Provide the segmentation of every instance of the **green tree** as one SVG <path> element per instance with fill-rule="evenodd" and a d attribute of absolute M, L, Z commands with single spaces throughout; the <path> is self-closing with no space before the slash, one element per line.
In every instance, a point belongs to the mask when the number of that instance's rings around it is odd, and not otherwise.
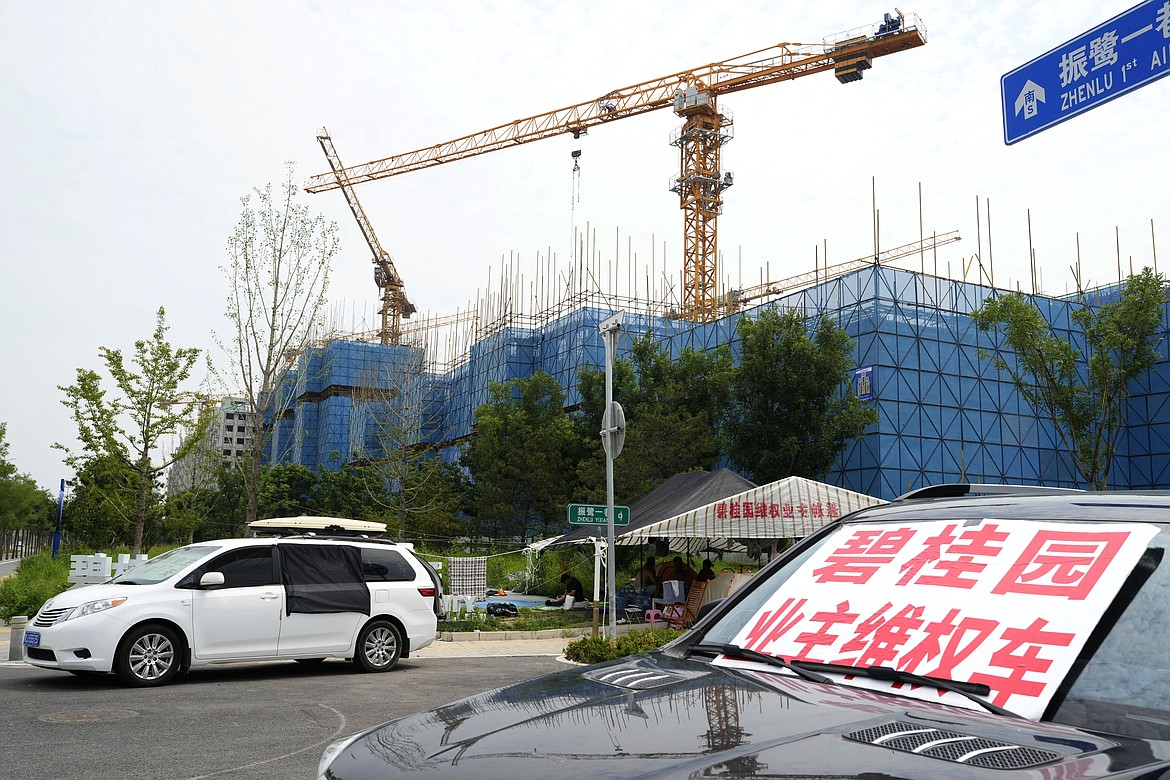
<path fill-rule="evenodd" d="M 1055 335 L 1038 309 L 1024 296 L 1015 292 L 994 297 L 971 315 L 980 332 L 997 335 L 992 353 L 981 349 L 981 356 L 992 360 L 996 370 L 1005 372 L 1034 410 L 1050 419 L 1079 474 L 1092 490 L 1106 490 L 1119 436 L 1124 427 L 1132 382 L 1148 373 L 1158 360 L 1157 346 L 1161 339 L 1167 290 L 1166 279 L 1148 267 L 1125 281 L 1116 302 L 1095 306 L 1083 306 L 1070 312 L 1072 321 L 1080 329 L 1085 345 L 1084 354 L 1067 339 Z"/>
<path fill-rule="evenodd" d="M 274 193 L 271 184 L 242 199 L 243 210 L 227 246 L 228 262 L 221 269 L 229 283 L 226 317 L 232 324 L 231 344 L 224 347 L 231 357 L 231 374 L 224 383 L 241 389 L 255 426 L 243 471 L 247 502 L 246 521 L 258 519 L 261 510 L 262 462 L 270 438 L 270 420 L 290 403 L 294 383 L 282 383 L 289 357 L 304 353 L 321 327 L 320 316 L 326 305 L 330 262 L 339 249 L 337 226 L 298 201 L 299 190 L 291 162 L 279 193 Z"/>
<path fill-rule="evenodd" d="M 268 518 L 277 517 L 291 517 L 307 514 L 315 514 L 317 508 L 311 505 L 311 496 L 319 481 L 319 475 L 305 466 L 297 464 L 278 464 L 261 469 L 262 480 L 258 497 L 258 517 Z"/>
<path fill-rule="evenodd" d="M 101 455 L 78 462 L 73 480 L 69 483 L 71 488 L 63 507 L 63 527 L 73 541 L 92 550 L 101 551 L 131 543 L 138 491 L 138 476 L 134 469 L 120 457 Z"/>
<path fill-rule="evenodd" d="M 137 477 L 136 499 L 133 518 L 133 554 L 140 554 L 147 515 L 151 508 L 156 478 L 177 459 L 192 451 L 202 439 L 201 435 L 187 436 L 182 444 L 167 456 L 160 448 L 163 442 L 184 432 L 202 431 L 207 423 L 191 393 L 183 388 L 201 351 L 196 348 L 173 348 L 166 337 L 165 311 L 161 306 L 156 313 L 156 325 L 151 339 L 136 341 L 132 365 L 128 365 L 121 350 L 100 346 L 99 351 L 118 395 L 108 399 L 102 376 L 96 371 L 78 368 L 76 384 L 60 388 L 66 396 L 62 403 L 70 410 L 77 428 L 81 451 L 73 451 L 60 444 L 53 445 L 67 452 L 66 462 L 75 468 L 90 458 L 110 458 L 132 469 Z"/>
<path fill-rule="evenodd" d="M 633 341 L 628 358 L 614 361 L 614 397 L 623 407 L 627 421 L 627 435 L 615 474 L 615 496 L 629 504 L 675 474 L 692 469 L 712 469 L 722 454 L 717 428 L 729 398 L 732 361 L 729 349 L 724 345 L 708 353 L 688 348 L 675 360 L 657 346 L 649 333 Z M 580 372 L 578 386 L 583 398 L 582 411 L 574 420 L 585 453 L 578 468 L 583 500 L 596 501 L 605 495 L 605 458 L 600 439 L 604 396 L 604 370 L 586 369 Z"/>
<path fill-rule="evenodd" d="M 195 498 L 195 493 L 191 491 L 167 497 L 155 529 L 156 543 L 191 544 L 194 540 L 195 534 L 202 526 L 204 521 Z"/>
<path fill-rule="evenodd" d="M 383 479 L 377 470 L 366 465 L 351 463 L 341 464 L 335 469 L 320 467 L 317 476 L 317 480 L 309 494 L 310 503 L 316 513 L 326 516 L 381 522 L 386 522 L 387 493 Z M 332 462 L 336 465 L 340 457 L 335 453 Z"/>
<path fill-rule="evenodd" d="M 0 531 L 27 528 L 46 530 L 47 523 L 51 522 L 53 502 L 47 493 L 39 488 L 31 477 L 18 472 L 16 466 L 9 461 L 9 445 L 6 440 L 7 423 L 0 422 Z"/>
<path fill-rule="evenodd" d="M 476 410 L 476 430 L 461 458 L 462 464 L 469 470 L 473 485 L 470 501 L 471 513 L 478 523 L 481 532 L 497 536 L 547 536 L 551 529 L 560 530 L 565 524 L 566 510 L 574 485 L 572 456 L 577 446 L 571 424 L 564 412 L 564 392 L 549 374 L 538 371 L 529 378 L 491 384 L 489 400 Z"/>
<path fill-rule="evenodd" d="M 414 540 L 420 531 L 438 537 L 458 535 L 465 522 L 451 505 L 465 493 L 463 480 L 439 462 L 439 452 L 450 443 L 433 434 L 444 429 L 450 404 L 445 403 L 445 393 L 436 390 L 435 377 L 442 371 L 428 360 L 432 353 L 421 334 L 402 334 L 395 347 L 365 361 L 359 371 L 359 379 L 353 397 L 354 416 L 368 422 L 352 427 L 351 451 L 370 478 L 365 492 L 380 509 L 379 515 L 400 541 Z"/>
<path fill-rule="evenodd" d="M 760 484 L 792 476 L 821 479 L 830 471 L 850 441 L 860 437 L 867 426 L 879 420 L 876 410 L 861 403 L 848 389 L 846 378 L 853 365 L 852 341 L 843 328 L 822 317 L 812 323 L 811 335 L 809 317 L 798 311 L 768 309 L 755 319 L 743 317 L 738 324 L 741 350 L 741 362 L 733 372 L 731 398 L 724 428 L 731 459 Z"/>
<path fill-rule="evenodd" d="M 220 461 L 213 466 L 211 484 L 198 486 L 180 493 L 168 502 L 182 509 L 190 509 L 198 516 L 199 522 L 191 533 L 192 542 L 211 539 L 239 537 L 244 535 L 247 501 L 241 471 L 235 463 Z"/>
<path fill-rule="evenodd" d="M 457 537 L 466 536 L 470 531 L 469 522 L 464 510 L 470 488 L 463 470 L 457 465 L 445 462 L 435 456 L 413 459 L 406 472 L 399 492 L 407 504 L 405 538 L 414 541 L 421 541 L 444 547 Z"/>

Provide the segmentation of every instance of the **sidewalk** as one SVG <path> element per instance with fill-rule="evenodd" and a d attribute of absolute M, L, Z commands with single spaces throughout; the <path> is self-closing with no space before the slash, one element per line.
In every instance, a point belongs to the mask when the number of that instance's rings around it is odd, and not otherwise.
<path fill-rule="evenodd" d="M 9 658 L 10 646 L 10 628 L 6 625 L 0 625 L 0 663 L 7 662 Z"/>

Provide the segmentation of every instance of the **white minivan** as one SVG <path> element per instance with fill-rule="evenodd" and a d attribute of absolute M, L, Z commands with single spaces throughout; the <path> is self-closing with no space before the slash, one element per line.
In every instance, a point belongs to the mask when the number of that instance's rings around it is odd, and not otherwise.
<path fill-rule="evenodd" d="M 363 671 L 380 672 L 393 668 L 399 659 L 434 642 L 441 603 L 441 583 L 434 569 L 413 552 L 411 545 L 346 534 L 344 521 L 322 518 L 323 533 L 202 542 L 175 549 L 143 563 L 103 584 L 73 588 L 45 602 L 24 633 L 24 659 L 28 664 L 84 675 L 114 672 L 122 683 L 132 686 L 161 686 L 192 666 L 228 662 L 288 659 L 310 664 L 332 656 L 350 659 Z M 308 527 L 315 518 L 291 518 L 287 532 Z M 280 519 L 264 521 L 271 529 L 280 527 Z"/>

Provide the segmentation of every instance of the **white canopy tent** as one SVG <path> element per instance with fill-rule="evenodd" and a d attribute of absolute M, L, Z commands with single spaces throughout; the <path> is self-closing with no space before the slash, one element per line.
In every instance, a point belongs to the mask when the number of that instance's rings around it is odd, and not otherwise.
<path fill-rule="evenodd" d="M 656 539 L 698 538 L 712 540 L 711 545 L 725 549 L 743 548 L 742 539 L 793 539 L 805 536 L 842 516 L 866 507 L 887 503 L 881 499 L 801 477 L 789 477 L 772 483 L 755 487 L 660 521 L 634 529 L 620 535 L 614 542 L 625 545 L 640 544 Z"/>

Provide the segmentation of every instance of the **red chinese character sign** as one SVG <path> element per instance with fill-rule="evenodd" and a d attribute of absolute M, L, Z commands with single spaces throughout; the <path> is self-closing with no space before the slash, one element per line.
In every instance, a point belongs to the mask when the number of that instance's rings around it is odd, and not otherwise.
<path fill-rule="evenodd" d="M 641 544 L 652 538 L 699 538 L 711 540 L 713 545 L 727 549 L 736 549 L 743 539 L 789 539 L 802 538 L 846 515 L 864 508 L 887 503 L 881 499 L 801 477 L 789 477 L 764 485 L 758 486 L 625 533 L 618 539 L 618 544 Z"/>
<path fill-rule="evenodd" d="M 923 675 L 987 684 L 992 702 L 1029 718 L 1039 718 L 1087 638 L 1156 533 L 1154 526 L 1135 524 L 1091 524 L 988 520 L 978 521 L 938 521 L 909 524 L 862 524 L 843 527 L 785 581 L 735 638 L 736 645 L 783 658 L 858 666 L 883 665 Z M 976 706 L 957 695 L 924 688 L 894 684 L 904 695 L 966 707 Z M 890 683 L 855 678 L 850 685 L 888 690 Z"/>

